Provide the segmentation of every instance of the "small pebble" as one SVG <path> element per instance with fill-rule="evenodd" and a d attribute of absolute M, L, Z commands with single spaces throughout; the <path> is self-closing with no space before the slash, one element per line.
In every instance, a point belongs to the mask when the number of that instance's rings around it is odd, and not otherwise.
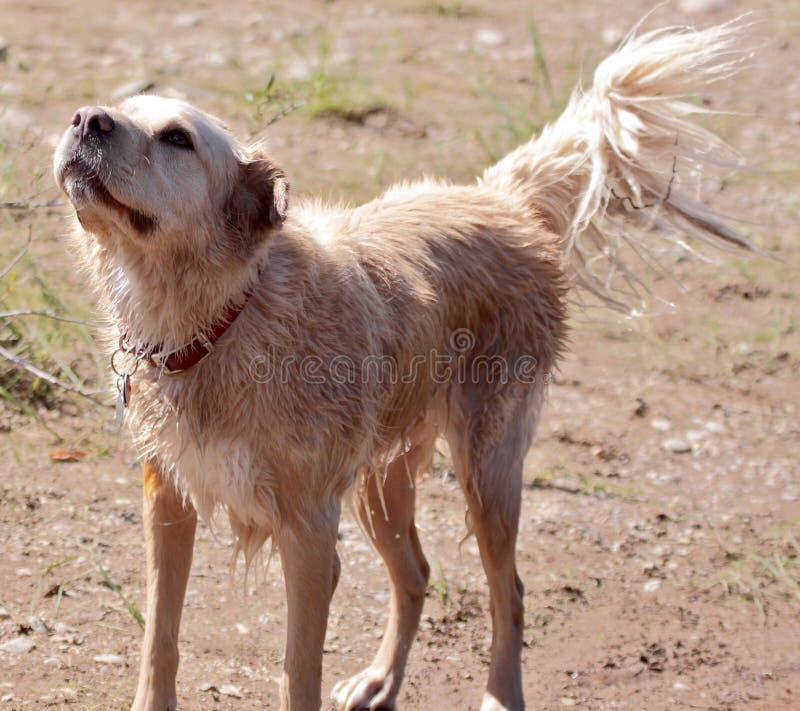
<path fill-rule="evenodd" d="M 648 593 L 652 593 L 656 591 L 660 588 L 661 582 L 659 579 L 653 579 L 649 580 L 644 584 L 643 588 L 644 592 Z"/>
<path fill-rule="evenodd" d="M 680 0 L 678 6 L 681 11 L 692 14 L 697 13 L 714 12 L 718 12 L 729 6 L 731 0 Z"/>
<path fill-rule="evenodd" d="M 234 698 L 242 698 L 242 693 L 239 687 L 231 684 L 227 684 L 220 687 L 219 691 L 222 695 Z"/>
<path fill-rule="evenodd" d="M 692 446 L 687 442 L 678 438 L 671 438 L 663 441 L 663 448 L 673 453 L 687 453 L 692 451 Z"/>
<path fill-rule="evenodd" d="M 602 31 L 602 40 L 605 46 L 610 47 L 618 45 L 625 35 L 622 29 L 616 26 L 606 26 Z"/>
<path fill-rule="evenodd" d="M 640 398 L 636 398 L 635 402 L 635 406 L 633 410 L 633 415 L 637 417 L 644 417 L 647 413 L 649 407 L 647 403 L 644 399 Z"/>
<path fill-rule="evenodd" d="M 173 18 L 172 23 L 175 27 L 185 28 L 194 27 L 201 23 L 201 19 L 199 15 L 192 13 L 180 13 Z"/>
<path fill-rule="evenodd" d="M 35 632 L 39 634 L 48 634 L 53 630 L 42 619 L 36 616 L 30 616 L 27 621 L 28 626 Z"/>
<path fill-rule="evenodd" d="M 77 632 L 76 628 L 61 622 L 56 622 L 53 629 L 56 634 L 71 634 Z"/>
<path fill-rule="evenodd" d="M 662 418 L 656 418 L 650 421 L 651 427 L 656 430 L 661 432 L 668 431 L 671 427 L 671 423 L 669 420 Z"/>
<path fill-rule="evenodd" d="M 208 52 L 203 59 L 204 63 L 208 66 L 215 67 L 221 67 L 225 66 L 228 62 L 228 58 L 224 54 L 217 52 Z"/>
<path fill-rule="evenodd" d="M 93 659 L 96 663 L 122 666 L 126 664 L 125 658 L 119 655 L 109 654 L 101 654 L 93 656 Z"/>
<path fill-rule="evenodd" d="M 0 651 L 16 654 L 21 654 L 29 652 L 35 648 L 35 644 L 33 640 L 25 636 L 21 636 L 4 643 L 0 645 Z"/>
<path fill-rule="evenodd" d="M 487 47 L 496 47 L 502 45 L 507 41 L 505 35 L 500 31 L 490 28 L 484 28 L 477 31 L 475 35 L 475 39 L 478 44 Z"/>

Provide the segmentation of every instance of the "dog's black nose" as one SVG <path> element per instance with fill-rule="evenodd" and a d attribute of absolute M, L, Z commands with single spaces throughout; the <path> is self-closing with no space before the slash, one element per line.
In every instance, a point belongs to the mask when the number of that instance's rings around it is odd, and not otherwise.
<path fill-rule="evenodd" d="M 115 124 L 110 115 L 104 109 L 97 107 L 83 107 L 77 111 L 72 120 L 72 129 L 75 136 L 82 139 L 91 135 L 98 136 L 103 135 L 107 135 L 113 132 Z"/>

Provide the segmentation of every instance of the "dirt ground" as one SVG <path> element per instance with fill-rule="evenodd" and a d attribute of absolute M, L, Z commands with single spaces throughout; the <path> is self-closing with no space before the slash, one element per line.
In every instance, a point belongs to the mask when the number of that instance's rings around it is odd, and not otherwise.
<path fill-rule="evenodd" d="M 531 709 L 800 709 L 800 397 L 799 276 L 800 5 L 797 1 L 669 0 L 644 25 L 721 22 L 751 10 L 751 66 L 734 80 L 703 89 L 698 98 L 714 110 L 736 112 L 708 119 L 741 153 L 752 170 L 703 179 L 711 205 L 741 217 L 743 230 L 784 261 L 726 255 L 715 263 L 668 257 L 667 266 L 677 279 L 651 275 L 652 288 L 675 307 L 653 301 L 647 316 L 632 320 L 594 309 L 574 312 L 572 350 L 552 387 L 538 440 L 527 460 L 518 554 L 526 606 L 524 669 L 527 704 Z M 0 6 L 0 309 L 44 309 L 83 319 L 95 319 L 91 296 L 64 245 L 68 214 L 51 182 L 49 161 L 56 140 L 78 105 L 105 102 L 143 87 L 187 97 L 221 116 L 240 135 L 266 139 L 291 178 L 294 192 L 357 201 L 401 178 L 433 174 L 466 181 L 556 113 L 579 75 L 587 82 L 596 63 L 651 6 L 637 0 L 614 3 L 413 0 L 262 3 L 251 0 L 160 3 L 2 2 Z M 0 362 L 0 708 L 125 709 L 133 699 L 143 610 L 143 560 L 139 506 L 141 487 L 135 453 L 114 427 L 113 409 L 66 395 Z M 282 658 L 284 605 L 279 561 L 244 584 L 240 568 L 231 579 L 229 533 L 200 526 L 184 618 L 178 695 L 183 709 L 275 709 Z M 443 455 L 419 492 L 419 528 L 432 573 L 428 597 L 399 703 L 401 709 L 477 709 L 488 668 L 488 599 L 475 541 L 465 540 L 462 498 Z M 324 663 L 324 692 L 368 663 L 379 642 L 389 597 L 380 562 L 350 517 L 341 525 L 342 578 L 333 602 Z M 1 316 L 0 343 L 66 379 L 102 388 L 107 367 L 88 327 L 39 318 Z M 48 455 L 65 446 L 86 453 L 78 462 L 54 463 Z"/>

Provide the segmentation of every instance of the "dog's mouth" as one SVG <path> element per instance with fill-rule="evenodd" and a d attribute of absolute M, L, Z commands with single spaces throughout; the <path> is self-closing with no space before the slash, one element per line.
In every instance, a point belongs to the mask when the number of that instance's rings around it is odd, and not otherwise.
<path fill-rule="evenodd" d="M 148 234 L 155 230 L 157 223 L 157 219 L 123 203 L 113 196 L 99 175 L 99 171 L 96 167 L 91 165 L 79 154 L 75 154 L 63 164 L 59 171 L 58 181 L 75 209 L 78 220 L 82 222 L 82 211 L 90 206 L 101 205 L 128 220 L 131 226 L 140 234 Z"/>

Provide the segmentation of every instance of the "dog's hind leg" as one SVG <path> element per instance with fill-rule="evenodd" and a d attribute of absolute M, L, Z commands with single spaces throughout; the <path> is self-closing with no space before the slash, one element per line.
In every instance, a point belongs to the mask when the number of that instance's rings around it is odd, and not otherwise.
<path fill-rule="evenodd" d="M 137 691 L 131 711 L 173 711 L 177 706 L 175 682 L 178 665 L 178 634 L 185 592 L 190 570 L 197 517 L 194 507 L 184 499 L 171 481 L 167 481 L 157 464 L 146 461 L 143 466 L 144 483 L 143 519 L 145 536 L 147 575 L 147 615 Z"/>
<path fill-rule="evenodd" d="M 340 504 L 338 498 L 330 498 L 321 508 L 316 501 L 300 505 L 297 512 L 282 519 L 274 534 L 284 573 L 287 604 L 287 636 L 283 675 L 281 683 L 281 711 L 319 711 L 321 703 L 321 681 L 323 649 L 330 603 L 338 577 L 339 566 L 336 549 Z"/>
<path fill-rule="evenodd" d="M 379 650 L 369 667 L 353 677 L 336 684 L 331 696 L 341 711 L 392 709 L 401 685 L 409 652 L 414 639 L 423 605 L 430 570 L 421 548 L 414 523 L 415 479 L 417 472 L 429 466 L 435 445 L 435 433 L 430 433 L 427 438 L 390 463 L 384 482 L 376 481 L 376 474 L 370 474 L 357 484 L 354 494 L 354 508 L 367 535 L 381 556 L 389 578 L 391 592 L 389 616 Z"/>
<path fill-rule="evenodd" d="M 523 461 L 532 439 L 542 394 L 536 390 L 514 396 L 501 396 L 483 403 L 479 393 L 462 394 L 454 399 L 447 435 L 457 476 L 466 496 L 468 525 L 476 536 L 489 587 L 492 628 L 491 660 L 488 681 L 480 711 L 518 711 L 524 708 L 520 660 L 523 637 L 523 587 L 515 566 L 515 548 L 519 518 Z"/>

